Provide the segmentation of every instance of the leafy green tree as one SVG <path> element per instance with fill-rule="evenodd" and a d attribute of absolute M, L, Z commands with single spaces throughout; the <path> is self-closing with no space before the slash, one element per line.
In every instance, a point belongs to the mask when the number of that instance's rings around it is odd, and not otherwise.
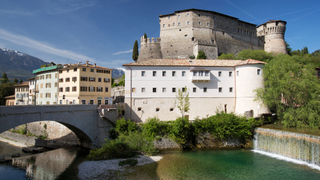
<path fill-rule="evenodd" d="M 251 59 L 267 62 L 267 61 L 272 59 L 273 57 L 274 56 L 270 53 L 268 53 L 263 50 L 257 50 L 247 49 L 245 50 L 244 50 L 238 53 L 236 59 L 244 60 Z"/>
<path fill-rule="evenodd" d="M 305 46 L 306 47 L 302 47 L 304 48 L 300 51 L 304 54 L 309 54 L 308 48 Z"/>
<path fill-rule="evenodd" d="M 206 54 L 205 55 L 204 51 L 198 51 L 197 59 L 207 59 Z"/>
<path fill-rule="evenodd" d="M 265 66 L 263 70 L 264 82 L 264 88 L 260 88 L 256 90 L 256 95 L 258 100 L 262 100 L 268 107 L 275 110 L 280 121 L 286 126 L 308 127 L 319 128 L 320 126 L 320 83 L 316 75 L 315 66 L 312 64 L 303 65 L 298 62 L 297 58 L 302 58 L 297 56 L 293 57 L 281 54 L 277 56 L 267 64 Z"/>
<path fill-rule="evenodd" d="M 190 59 L 195 59 L 195 56 L 194 55 L 190 55 L 189 58 Z"/>
<path fill-rule="evenodd" d="M 177 101 L 177 106 L 179 109 L 182 115 L 183 118 L 186 111 L 187 113 L 190 109 L 189 94 L 187 87 L 183 87 L 185 88 L 178 88 L 178 90 L 176 96 L 178 103 Z"/>
<path fill-rule="evenodd" d="M 24 80 L 20 79 L 20 83 L 19 83 L 20 85 L 23 81 Z"/>
<path fill-rule="evenodd" d="M 219 59 L 226 60 L 230 60 L 235 59 L 235 55 L 233 53 L 229 53 L 227 54 L 222 53 L 218 58 Z"/>
<path fill-rule="evenodd" d="M 17 84 L 19 81 L 16 77 L 13 82 Z"/>
<path fill-rule="evenodd" d="M 0 105 L 5 105 L 5 99 L 3 99 L 7 96 L 14 95 L 15 91 L 14 90 L 14 85 L 13 87 L 14 83 L 12 82 L 6 82 L 8 83 L 4 83 L 0 84 Z"/>
<path fill-rule="evenodd" d="M 125 75 L 123 75 L 120 79 L 119 83 L 117 84 L 120 86 L 125 86 Z"/>
<path fill-rule="evenodd" d="M 8 78 L 6 73 L 4 71 L 1 81 L 2 84 L 10 82 L 10 80 Z"/>
<path fill-rule="evenodd" d="M 290 46 L 287 42 L 288 41 L 285 41 L 287 53 L 290 55 L 291 55 L 292 48 Z"/>
<path fill-rule="evenodd" d="M 134 44 L 132 56 L 132 59 L 135 61 L 137 61 L 139 55 L 138 48 L 138 44 L 137 39 Z"/>

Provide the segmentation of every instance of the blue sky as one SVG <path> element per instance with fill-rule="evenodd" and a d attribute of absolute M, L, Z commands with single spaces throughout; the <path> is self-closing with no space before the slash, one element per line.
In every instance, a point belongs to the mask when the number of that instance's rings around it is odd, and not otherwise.
<path fill-rule="evenodd" d="M 319 44 L 320 40 L 319 32 L 320 28 L 319 18 L 320 14 L 320 1 L 312 0 L 270 0 L 266 1 L 250 0 L 155 0 L 0 0 L 0 47 L 17 50 L 39 58 L 47 62 L 64 63 L 72 63 L 89 61 L 98 65 L 111 68 L 120 67 L 122 64 L 132 62 L 132 49 L 135 40 L 139 40 L 145 32 L 149 37 L 160 37 L 159 14 L 168 14 L 178 10 L 194 8 L 214 11 L 229 15 L 258 25 L 272 19 L 278 19 L 287 21 L 286 40 L 294 50 L 307 46 L 310 53 L 320 48 Z"/>

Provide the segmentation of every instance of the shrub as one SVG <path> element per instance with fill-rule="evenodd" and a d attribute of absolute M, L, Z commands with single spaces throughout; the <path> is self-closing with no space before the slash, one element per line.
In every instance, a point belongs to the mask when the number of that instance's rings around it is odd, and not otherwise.
<path fill-rule="evenodd" d="M 139 162 L 135 159 L 128 159 L 121 161 L 117 164 L 120 166 L 128 165 L 133 166 L 137 165 L 138 163 Z"/>
<path fill-rule="evenodd" d="M 106 140 L 106 141 L 102 146 L 101 148 L 97 149 L 90 150 L 90 152 L 87 158 L 93 160 L 109 159 L 112 158 L 123 158 L 134 157 L 136 154 L 135 150 L 131 148 L 130 147 L 127 143 L 124 142 L 120 139 L 116 139 L 114 140 Z"/>
<path fill-rule="evenodd" d="M 153 139 L 155 139 L 157 135 L 161 135 L 162 136 L 168 133 L 168 127 L 169 125 L 159 120 L 158 118 L 154 117 L 155 118 L 151 118 L 147 119 L 145 123 L 143 125 L 142 123 L 143 131 L 147 137 L 149 137 Z"/>
<path fill-rule="evenodd" d="M 173 122 L 170 127 L 170 137 L 176 141 L 176 142 L 180 144 L 184 144 L 191 138 L 192 132 L 192 126 L 190 122 L 185 118 L 180 118 L 182 117 L 178 118 L 174 121 Z"/>
<path fill-rule="evenodd" d="M 112 139 L 116 139 L 119 135 L 114 128 L 111 128 L 109 131 L 109 137 Z"/>
<path fill-rule="evenodd" d="M 135 123 L 129 120 L 127 120 L 123 118 L 116 121 L 115 129 L 119 134 L 124 133 L 124 134 L 128 134 L 129 132 L 136 131 L 138 127 L 137 126 Z"/>
<path fill-rule="evenodd" d="M 130 146 L 130 148 L 143 154 L 152 155 L 156 154 L 158 151 L 154 148 L 154 144 L 153 140 L 154 139 L 149 136 L 148 136 L 143 132 L 137 131 L 133 131 L 135 132 L 129 132 L 128 135 L 122 134 L 120 134 L 119 139 L 126 143 Z"/>

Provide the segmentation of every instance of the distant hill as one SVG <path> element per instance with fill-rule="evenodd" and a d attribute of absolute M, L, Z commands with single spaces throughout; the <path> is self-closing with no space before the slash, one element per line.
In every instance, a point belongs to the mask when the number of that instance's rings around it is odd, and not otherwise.
<path fill-rule="evenodd" d="M 126 74 L 125 73 L 125 69 L 120 67 L 118 68 L 114 68 L 112 71 L 112 78 L 116 79 L 122 77 L 122 75 Z"/>
<path fill-rule="evenodd" d="M 32 72 L 32 70 L 34 70 L 40 68 L 42 64 L 47 63 L 42 60 L 24 53 L 17 51 L 4 48 L 0 48 L 0 77 L 1 79 L 2 75 L 4 71 L 10 79 L 16 78 L 25 80 L 34 76 Z"/>

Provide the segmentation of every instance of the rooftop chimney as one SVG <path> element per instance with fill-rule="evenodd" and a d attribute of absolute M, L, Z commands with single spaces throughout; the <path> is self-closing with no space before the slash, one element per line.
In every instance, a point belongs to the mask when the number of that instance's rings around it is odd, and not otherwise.
<path fill-rule="evenodd" d="M 94 67 L 96 67 L 96 63 L 94 63 Z"/>

